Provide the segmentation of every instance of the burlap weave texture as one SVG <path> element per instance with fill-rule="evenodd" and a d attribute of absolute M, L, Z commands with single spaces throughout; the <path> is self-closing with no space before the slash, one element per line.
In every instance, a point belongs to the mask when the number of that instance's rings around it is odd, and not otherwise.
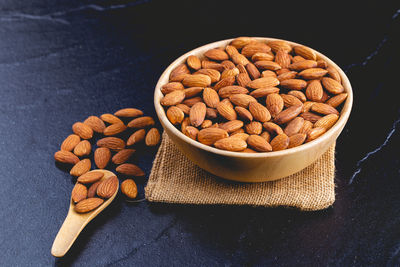
<path fill-rule="evenodd" d="M 335 200 L 334 183 L 335 164 L 334 160 L 335 144 L 331 146 L 323 156 L 310 166 L 299 172 L 277 181 L 258 183 L 242 183 L 227 181 L 211 174 L 201 169 L 184 156 L 172 142 L 164 132 L 162 142 L 153 164 L 148 183 L 145 189 L 146 199 L 151 202 L 159 202 L 189 204 L 249 205 L 254 206 L 274 207 L 282 206 L 311 211 L 324 209 L 332 205 Z"/>

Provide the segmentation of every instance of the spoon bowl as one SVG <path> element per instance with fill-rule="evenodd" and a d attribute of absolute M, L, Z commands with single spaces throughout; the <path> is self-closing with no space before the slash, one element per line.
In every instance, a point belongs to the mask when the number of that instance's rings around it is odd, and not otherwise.
<path fill-rule="evenodd" d="M 65 255 L 68 251 L 78 236 L 85 226 L 103 210 L 113 201 L 117 193 L 119 188 L 119 183 L 117 188 L 112 196 L 95 209 L 89 212 L 85 213 L 79 213 L 74 210 L 75 205 L 71 197 L 69 210 L 64 222 L 59 231 L 55 239 L 51 250 L 51 254 L 56 257 L 61 257 Z M 104 180 L 113 176 L 117 176 L 112 172 L 107 170 L 99 169 L 90 172 L 97 171 L 105 173 L 101 180 Z"/>

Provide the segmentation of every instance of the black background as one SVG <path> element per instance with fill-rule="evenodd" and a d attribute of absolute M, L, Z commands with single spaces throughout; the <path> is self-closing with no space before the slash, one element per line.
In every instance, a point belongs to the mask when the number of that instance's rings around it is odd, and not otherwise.
<path fill-rule="evenodd" d="M 75 265 L 204 266 L 235 265 L 269 265 L 292 266 L 331 265 L 335 266 L 364 265 L 400 265 L 400 212 L 399 142 L 398 124 L 400 103 L 398 98 L 400 8 L 396 1 L 363 2 L 359 1 L 236 1 L 34 1 L 0 0 L 0 221 L 0 264 L 4 266 Z M 346 71 L 354 89 L 354 106 L 349 122 L 338 140 L 336 158 L 336 203 L 326 211 L 304 213 L 284 208 L 267 209 L 244 207 L 188 206 L 141 203 L 129 204 L 120 196 L 83 231 L 67 255 L 61 259 L 54 259 L 50 253 L 51 245 L 66 214 L 73 182 L 68 173 L 54 163 L 53 155 L 64 138 L 71 133 L 71 125 L 89 116 L 113 112 L 124 107 L 142 108 L 146 114 L 154 115 L 152 100 L 155 84 L 164 69 L 181 54 L 207 43 L 237 36 L 260 36 L 280 38 L 305 44 L 327 55 Z M 155 150 L 136 155 L 134 160 L 149 174 Z M 138 181 L 141 198 L 147 178 Z"/>

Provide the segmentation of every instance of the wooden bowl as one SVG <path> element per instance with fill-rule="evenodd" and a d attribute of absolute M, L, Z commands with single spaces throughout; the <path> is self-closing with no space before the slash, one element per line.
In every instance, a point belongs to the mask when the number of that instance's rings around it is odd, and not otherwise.
<path fill-rule="evenodd" d="M 233 39 L 229 39 L 208 44 L 195 49 L 181 56 L 168 66 L 159 79 L 155 88 L 154 103 L 157 115 L 166 133 L 184 155 L 201 168 L 222 178 L 236 181 L 247 182 L 260 182 L 276 180 L 298 172 L 311 164 L 321 156 L 336 140 L 343 129 L 350 115 L 353 99 L 353 95 L 350 81 L 343 71 L 331 59 L 316 51 L 318 58 L 324 60 L 339 71 L 345 91 L 348 95 L 346 100 L 340 113 L 340 117 L 336 124 L 320 137 L 312 141 L 299 146 L 281 151 L 258 153 L 245 153 L 225 151 L 209 146 L 205 145 L 186 136 L 169 121 L 163 108 L 159 102 L 163 96 L 160 89 L 164 84 L 168 83 L 170 72 L 178 65 L 184 62 L 189 55 L 193 55 L 202 56 L 207 50 L 219 47 L 223 47 L 230 43 Z M 254 38 L 263 41 L 278 40 L 273 38 Z M 286 41 L 292 45 L 299 45 L 297 43 Z"/>

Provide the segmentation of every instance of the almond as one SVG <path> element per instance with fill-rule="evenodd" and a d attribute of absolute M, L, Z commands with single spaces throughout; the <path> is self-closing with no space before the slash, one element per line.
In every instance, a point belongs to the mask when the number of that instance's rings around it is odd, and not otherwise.
<path fill-rule="evenodd" d="M 262 137 L 258 135 L 250 135 L 247 139 L 247 144 L 252 148 L 257 151 L 262 152 L 268 152 L 272 151 L 272 148 L 270 144 Z"/>
<path fill-rule="evenodd" d="M 275 41 L 271 41 L 267 42 L 268 46 L 272 47 L 271 48 L 275 53 L 280 50 L 283 50 L 289 53 L 292 49 L 292 48 L 288 42 L 281 40 L 273 40 Z"/>
<path fill-rule="evenodd" d="M 77 183 L 76 183 L 72 191 L 71 196 L 72 199 L 74 203 L 77 203 L 87 198 L 87 188 L 83 184 Z"/>
<path fill-rule="evenodd" d="M 317 62 L 313 60 L 302 60 L 293 63 L 289 65 L 289 69 L 293 71 L 300 71 L 308 69 L 317 67 Z"/>
<path fill-rule="evenodd" d="M 236 47 L 235 47 L 231 45 L 227 45 L 225 48 L 225 50 L 230 57 L 232 57 L 232 55 L 237 54 L 239 53 Z"/>
<path fill-rule="evenodd" d="M 103 132 L 106 127 L 103 121 L 104 120 L 102 120 L 96 116 L 89 116 L 83 123 L 87 125 L 92 128 L 93 131 L 99 133 L 103 133 Z"/>
<path fill-rule="evenodd" d="M 201 123 L 201 128 L 204 129 L 212 126 L 213 122 L 210 120 L 204 120 L 202 124 Z"/>
<path fill-rule="evenodd" d="M 307 135 L 303 133 L 297 133 L 299 134 L 295 134 L 289 137 L 289 144 L 287 148 L 291 148 L 296 147 L 304 143 L 305 139 L 306 139 Z"/>
<path fill-rule="evenodd" d="M 284 133 L 278 135 L 274 138 L 271 140 L 270 144 L 272 148 L 273 151 L 278 151 L 283 150 L 287 148 L 289 144 L 289 137 L 285 134 Z"/>
<path fill-rule="evenodd" d="M 190 120 L 189 117 L 187 117 L 182 121 L 181 128 L 181 132 L 185 133 L 186 129 L 190 124 Z"/>
<path fill-rule="evenodd" d="M 265 122 L 263 125 L 263 126 L 270 134 L 274 134 L 278 135 L 284 133 L 282 129 L 278 124 L 271 122 Z"/>
<path fill-rule="evenodd" d="M 257 79 L 256 79 L 247 84 L 247 87 L 249 87 L 253 89 L 257 89 L 261 88 L 272 87 L 279 85 L 279 83 L 280 83 L 278 79 L 274 77 L 265 77 Z"/>
<path fill-rule="evenodd" d="M 181 82 L 186 76 L 190 74 L 190 72 L 186 65 L 187 64 L 179 64 L 175 69 L 171 71 L 169 79 L 172 82 Z"/>
<path fill-rule="evenodd" d="M 57 151 L 54 155 L 55 160 L 58 162 L 62 163 L 75 164 L 79 162 L 79 158 L 71 152 L 67 151 L 66 151 L 60 150 L 62 151 Z"/>
<path fill-rule="evenodd" d="M 109 198 L 114 195 L 115 192 L 117 191 L 119 182 L 117 176 L 112 176 L 108 178 L 103 180 L 99 185 L 96 192 L 99 197 L 104 198 Z"/>
<path fill-rule="evenodd" d="M 260 78 L 261 74 L 260 72 L 254 64 L 249 62 L 246 66 L 246 71 L 247 69 L 248 74 L 253 80 L 256 79 Z"/>
<path fill-rule="evenodd" d="M 77 146 L 75 146 L 74 151 L 73 151 L 75 155 L 80 157 L 89 155 L 91 152 L 91 145 L 89 141 L 87 140 L 81 140 L 83 141 L 79 142 Z"/>
<path fill-rule="evenodd" d="M 301 71 L 298 75 L 303 78 L 308 80 L 317 79 L 321 78 L 328 73 L 328 71 L 324 69 L 320 68 L 312 68 L 308 69 Z"/>
<path fill-rule="evenodd" d="M 270 141 L 271 136 L 269 132 L 265 131 L 261 133 L 260 136 L 266 140 L 267 142 L 271 142 Z"/>
<path fill-rule="evenodd" d="M 217 118 L 218 114 L 217 110 L 212 108 L 207 108 L 206 111 L 206 118 L 213 119 Z"/>
<path fill-rule="evenodd" d="M 328 129 L 329 129 L 336 123 L 339 118 L 340 117 L 336 114 L 330 114 L 323 117 L 316 122 L 315 121 L 314 127 L 322 127 Z"/>
<path fill-rule="evenodd" d="M 261 76 L 262 77 L 277 77 L 277 75 L 274 71 L 268 70 L 264 70 L 266 71 L 262 71 Z"/>
<path fill-rule="evenodd" d="M 123 149 L 114 155 L 111 160 L 112 160 L 113 163 L 119 165 L 117 164 L 122 164 L 126 162 L 136 150 L 134 149 Z"/>
<path fill-rule="evenodd" d="M 202 66 L 202 68 L 207 69 L 214 69 L 220 72 L 224 71 L 226 68 L 222 64 L 215 62 L 206 60 L 202 60 L 201 64 Z"/>
<path fill-rule="evenodd" d="M 77 122 L 73 124 L 72 129 L 75 134 L 79 136 L 83 139 L 89 139 L 93 137 L 93 132 L 92 128 L 87 125 L 82 123 L 83 122 Z"/>
<path fill-rule="evenodd" d="M 249 136 L 249 134 L 243 132 L 240 132 L 236 133 L 232 133 L 231 137 L 233 137 L 241 139 L 245 141 L 246 141 Z"/>
<path fill-rule="evenodd" d="M 105 128 L 103 134 L 106 136 L 110 136 L 118 134 L 126 130 L 128 128 L 122 123 L 114 123 L 116 124 L 112 124 Z"/>
<path fill-rule="evenodd" d="M 288 79 L 286 80 L 281 81 L 280 85 L 285 88 L 287 89 L 294 90 L 301 90 L 307 87 L 307 82 L 303 80 L 299 79 Z"/>
<path fill-rule="evenodd" d="M 184 114 L 188 115 L 190 111 L 190 107 L 182 103 L 183 104 L 179 104 L 175 106 L 178 107 Z"/>
<path fill-rule="evenodd" d="M 307 99 L 303 92 L 301 91 L 295 90 L 291 90 L 293 91 L 289 91 L 288 94 L 289 95 L 291 95 L 297 98 L 302 102 L 305 102 Z"/>
<path fill-rule="evenodd" d="M 165 95 L 160 101 L 161 105 L 166 106 L 171 106 L 176 105 L 182 102 L 185 98 L 185 94 L 184 90 L 175 90 Z M 196 76 L 200 76 L 198 75 L 193 75 Z M 207 76 L 206 76 L 206 77 L 210 78 Z M 128 126 L 129 128 L 129 125 Z"/>
<path fill-rule="evenodd" d="M 279 64 L 273 61 L 256 61 L 255 64 L 256 67 L 263 70 L 269 70 L 276 71 L 282 68 Z"/>
<path fill-rule="evenodd" d="M 155 122 L 153 118 L 149 116 L 146 116 L 142 117 L 136 118 L 129 122 L 127 126 L 131 128 L 143 128 L 147 127 L 152 126 L 156 123 Z"/>
<path fill-rule="evenodd" d="M 261 122 L 265 122 L 270 120 L 271 118 L 271 117 L 270 113 L 266 107 L 257 102 L 250 102 L 249 106 L 249 110 L 255 120 L 257 120 Z"/>
<path fill-rule="evenodd" d="M 199 142 L 208 145 L 212 145 L 217 141 L 224 138 L 228 137 L 228 133 L 224 130 L 219 128 L 210 128 L 212 127 L 200 130 L 197 136 Z"/>
<path fill-rule="evenodd" d="M 243 121 L 237 120 L 231 120 L 233 121 L 229 121 L 219 126 L 222 129 L 228 132 L 229 133 L 231 133 L 243 127 L 244 124 Z"/>
<path fill-rule="evenodd" d="M 101 120 L 110 124 L 121 123 L 123 123 L 121 119 L 120 119 L 114 115 L 112 114 L 110 114 L 106 113 L 108 114 L 103 114 L 100 116 Z"/>
<path fill-rule="evenodd" d="M 115 137 L 105 137 L 107 138 L 103 138 L 97 141 L 97 146 L 100 147 L 104 147 L 108 148 L 112 150 L 118 150 L 118 151 L 125 148 L 125 143 L 122 139 Z"/>
<path fill-rule="evenodd" d="M 237 115 L 235 111 L 232 106 L 225 102 L 219 102 L 217 106 L 217 110 L 219 114 L 223 117 L 228 120 L 235 120 L 237 119 Z"/>
<path fill-rule="evenodd" d="M 312 105 L 311 110 L 320 114 L 328 115 L 329 114 L 336 114 L 338 115 L 339 113 L 335 108 L 327 104 L 323 103 L 316 103 Z"/>
<path fill-rule="evenodd" d="M 228 60 L 225 60 L 220 63 L 226 68 L 224 69 L 232 69 L 236 67 L 234 63 L 232 61 Z"/>
<path fill-rule="evenodd" d="M 313 127 L 313 123 L 310 121 L 306 120 L 305 119 L 302 127 L 299 131 L 299 133 L 308 134 L 308 133 Z"/>
<path fill-rule="evenodd" d="M 183 111 L 179 108 L 175 106 L 172 106 L 168 108 L 167 113 L 167 117 L 172 124 L 177 125 L 175 124 L 180 124 L 183 120 L 184 119 L 184 115 Z"/>
<path fill-rule="evenodd" d="M 234 152 L 245 150 L 243 149 L 247 148 L 247 142 L 239 138 L 233 137 L 228 137 L 219 140 L 214 143 L 214 146 L 217 148 L 224 150 L 231 151 L 236 151 Z"/>
<path fill-rule="evenodd" d="M 248 74 L 246 73 L 240 73 L 236 76 L 236 80 L 238 85 L 243 87 L 247 86 L 247 85 L 251 80 Z"/>
<path fill-rule="evenodd" d="M 198 139 L 197 138 L 197 134 L 198 136 L 199 131 L 198 129 L 192 126 L 187 126 L 183 132 L 185 135 L 194 140 Z"/>
<path fill-rule="evenodd" d="M 279 95 L 282 97 L 284 104 L 285 107 L 288 107 L 296 105 L 302 105 L 302 102 L 296 97 L 292 95 L 284 94 Z"/>
<path fill-rule="evenodd" d="M 256 153 L 258 152 L 254 150 L 249 148 L 245 148 L 247 149 L 242 150 L 241 153 Z"/>
<path fill-rule="evenodd" d="M 206 106 L 204 103 L 200 102 L 198 103 L 197 103 L 191 107 L 189 115 L 191 124 L 196 127 L 200 126 L 204 120 L 206 115 Z"/>
<path fill-rule="evenodd" d="M 157 128 L 153 128 L 149 130 L 145 138 L 145 142 L 147 146 L 156 146 L 160 141 L 160 134 Z"/>
<path fill-rule="evenodd" d="M 190 55 L 187 59 L 186 61 L 187 65 L 190 68 L 194 70 L 199 70 L 201 67 L 201 63 L 200 59 L 196 56 L 194 55 Z"/>
<path fill-rule="evenodd" d="M 238 37 L 232 41 L 230 45 L 238 49 L 240 49 L 247 45 L 256 41 L 256 40 L 250 37 Z"/>
<path fill-rule="evenodd" d="M 213 60 L 217 61 L 221 61 L 229 59 L 229 57 L 227 53 L 224 50 L 220 49 L 210 49 L 204 53 L 204 57 L 205 56 L 210 59 Z"/>
<path fill-rule="evenodd" d="M 323 93 L 323 89 L 320 81 L 318 80 L 312 80 L 308 85 L 306 91 L 306 95 L 309 100 L 318 102 L 319 101 L 322 99 Z"/>
<path fill-rule="evenodd" d="M 225 98 L 229 97 L 234 94 L 247 94 L 248 92 L 249 91 L 245 88 L 240 86 L 228 86 L 221 88 L 218 92 L 218 93 L 221 98 Z"/>
<path fill-rule="evenodd" d="M 139 167 L 133 164 L 129 163 L 126 163 L 119 165 L 116 169 L 117 172 L 123 174 L 123 175 L 136 176 L 144 176 L 145 174 Z"/>
<path fill-rule="evenodd" d="M 317 59 L 316 53 L 311 49 L 305 46 L 296 46 L 293 48 L 295 53 L 300 56 L 306 59 L 315 60 Z"/>
<path fill-rule="evenodd" d="M 137 197 L 137 187 L 135 182 L 131 179 L 127 179 L 121 183 L 121 190 L 123 194 L 129 198 L 133 199 Z"/>
<path fill-rule="evenodd" d="M 165 95 L 176 90 L 184 90 L 184 86 L 179 82 L 171 82 L 162 86 L 161 91 L 164 95 Z"/>
<path fill-rule="evenodd" d="M 319 59 L 321 60 L 317 60 L 317 67 L 320 68 L 327 68 L 328 67 L 328 63 L 327 65 L 326 61 Z"/>
<path fill-rule="evenodd" d="M 275 117 L 274 121 L 279 124 L 283 124 L 293 119 L 299 115 L 302 110 L 302 106 L 304 105 L 293 105 L 295 106 L 291 106 L 281 112 Z"/>
<path fill-rule="evenodd" d="M 188 98 L 190 99 L 185 99 L 182 103 L 190 107 L 191 107 L 195 104 L 199 102 L 203 102 L 202 98 L 198 96 L 199 97 Z"/>
<path fill-rule="evenodd" d="M 245 94 L 234 94 L 230 96 L 229 99 L 234 105 L 240 106 L 246 108 L 249 106 L 250 102 L 257 102 L 257 100 L 253 97 L 249 95 Z"/>
<path fill-rule="evenodd" d="M 220 100 L 218 93 L 213 89 L 209 88 L 204 88 L 203 93 L 203 99 L 205 103 L 208 107 L 215 108 L 217 108 L 216 107 Z"/>
<path fill-rule="evenodd" d="M 79 136 L 75 134 L 71 134 L 62 142 L 61 146 L 61 150 L 67 151 L 71 151 L 78 145 L 80 141 L 80 137 Z"/>
<path fill-rule="evenodd" d="M 184 89 L 185 97 L 186 98 L 190 98 L 198 95 L 203 91 L 203 87 L 190 87 L 186 89 Z"/>
<path fill-rule="evenodd" d="M 289 137 L 298 133 L 303 126 L 304 122 L 304 119 L 301 117 L 296 117 L 288 123 L 284 130 L 284 133 Z"/>
<path fill-rule="evenodd" d="M 296 78 L 297 74 L 297 72 L 293 71 L 289 71 L 284 73 L 283 73 L 278 76 L 277 77 L 280 82 L 282 82 L 282 81 Z"/>
<path fill-rule="evenodd" d="M 309 142 L 314 140 L 319 137 L 326 132 L 326 128 L 322 127 L 316 127 L 318 128 L 314 128 L 309 131 L 307 135 L 307 140 L 305 141 Z"/>
<path fill-rule="evenodd" d="M 128 146 L 131 146 L 140 142 L 144 140 L 145 139 L 146 131 L 143 129 L 141 129 L 136 131 L 128 138 L 127 143 Z"/>
<path fill-rule="evenodd" d="M 292 62 L 295 63 L 297 62 L 306 60 L 306 59 L 298 55 L 297 55 L 293 57 L 292 58 Z"/>
<path fill-rule="evenodd" d="M 78 177 L 77 181 L 80 183 L 85 184 L 94 183 L 98 181 L 104 176 L 103 172 L 99 171 L 90 171 L 92 172 L 88 172 Z"/>
<path fill-rule="evenodd" d="M 92 198 L 96 196 L 97 188 L 101 182 L 102 181 L 98 181 L 94 183 L 89 187 L 87 195 L 88 198 Z"/>
<path fill-rule="evenodd" d="M 222 72 L 221 77 L 221 79 L 225 79 L 225 78 L 233 76 L 234 77 L 240 73 L 238 68 L 234 68 L 232 69 L 226 69 Z"/>
<path fill-rule="evenodd" d="M 211 85 L 211 79 L 209 76 L 202 74 L 198 74 L 194 75 L 188 75 L 182 80 L 182 84 L 187 87 L 207 87 Z"/>
<path fill-rule="evenodd" d="M 289 56 L 288 52 L 283 49 L 281 49 L 277 51 L 275 57 L 275 62 L 281 66 L 283 68 L 288 68 L 291 62 L 290 56 Z"/>
<path fill-rule="evenodd" d="M 220 80 L 220 81 L 215 84 L 213 88 L 217 91 L 222 88 L 225 87 L 233 85 L 235 81 L 235 76 L 231 76 L 224 78 Z"/>
<path fill-rule="evenodd" d="M 125 109 L 121 109 L 114 113 L 115 116 L 122 117 L 136 117 L 144 115 L 142 114 L 144 113 L 140 110 L 135 108 L 123 108 Z"/>
<path fill-rule="evenodd" d="M 344 92 L 344 89 L 342 85 L 337 81 L 331 78 L 327 77 L 323 77 L 322 80 L 322 84 L 325 89 L 329 92 L 336 95 Z"/>
<path fill-rule="evenodd" d="M 310 112 L 302 112 L 300 116 L 306 120 L 311 122 L 314 123 L 320 119 L 321 117 L 322 119 L 322 117 L 314 113 Z"/>
<path fill-rule="evenodd" d="M 283 74 L 286 73 L 290 72 L 290 70 L 286 68 L 283 68 L 278 70 L 277 69 L 276 73 L 278 76 Z"/>
<path fill-rule="evenodd" d="M 330 98 L 330 99 L 326 101 L 326 104 L 328 104 L 335 108 L 342 104 L 346 99 L 347 97 L 347 93 L 343 93 L 336 95 Z"/>
<path fill-rule="evenodd" d="M 327 67 L 328 75 L 329 77 L 337 81 L 337 82 L 341 83 L 341 77 L 339 73 L 336 69 L 337 68 L 331 67 L 333 66 L 329 66 Z"/>
<path fill-rule="evenodd" d="M 242 107 L 238 106 L 237 105 L 234 109 L 239 117 L 244 120 L 247 121 L 252 121 L 253 119 L 253 117 L 250 112 L 246 109 Z"/>
<path fill-rule="evenodd" d="M 311 111 L 310 110 L 312 106 L 315 102 L 307 101 L 303 103 L 302 113 L 305 112 Z"/>
<path fill-rule="evenodd" d="M 252 60 L 253 62 L 262 61 L 270 61 L 274 60 L 274 55 L 269 53 L 258 53 L 260 52 L 256 53 L 252 56 Z"/>
<path fill-rule="evenodd" d="M 219 81 L 221 77 L 221 73 L 218 71 L 214 69 L 201 69 L 194 73 L 194 75 L 201 74 L 203 74 L 209 76 L 211 80 L 211 83 L 214 83 Z"/>
<path fill-rule="evenodd" d="M 267 44 L 259 42 L 255 42 L 247 45 L 242 48 L 241 53 L 242 54 L 246 57 L 251 58 L 254 54 L 259 53 L 267 53 L 271 51 L 271 49 Z"/>
<path fill-rule="evenodd" d="M 104 201 L 103 199 L 99 198 L 89 198 L 81 201 L 75 205 L 74 210 L 79 213 L 86 213 L 95 209 L 101 205 Z"/>
<path fill-rule="evenodd" d="M 279 93 L 280 89 L 276 87 L 267 87 L 265 88 L 260 88 L 255 90 L 250 93 L 250 95 L 256 98 L 259 98 L 264 97 L 270 94 L 277 93 Z"/>
<path fill-rule="evenodd" d="M 94 159 L 96 166 L 100 169 L 104 169 L 108 164 L 111 158 L 111 152 L 109 148 L 103 147 L 99 147 L 101 148 L 97 148 L 94 153 Z"/>
<path fill-rule="evenodd" d="M 251 122 L 245 126 L 246 132 L 247 133 L 250 135 L 257 135 L 261 134 L 262 130 L 262 124 L 260 122 L 254 121 L 252 122 Z"/>
<path fill-rule="evenodd" d="M 70 175 L 75 176 L 81 176 L 81 175 L 90 171 L 91 166 L 91 162 L 90 159 L 83 159 L 74 165 L 73 167 L 70 171 Z"/>
<path fill-rule="evenodd" d="M 282 97 L 279 94 L 275 93 L 271 93 L 273 94 L 268 94 L 266 100 L 266 106 L 270 113 L 272 117 L 276 117 L 283 109 L 284 105 L 284 101 Z M 260 90 L 259 88 L 258 90 Z"/>

